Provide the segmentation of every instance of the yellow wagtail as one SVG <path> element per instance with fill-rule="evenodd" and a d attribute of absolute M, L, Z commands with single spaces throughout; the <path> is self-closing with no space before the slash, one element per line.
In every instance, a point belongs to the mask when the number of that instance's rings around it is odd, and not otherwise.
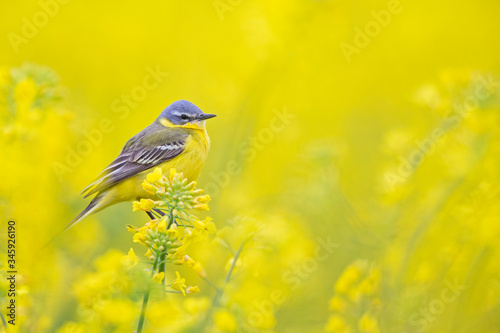
<path fill-rule="evenodd" d="M 217 116 L 213 114 L 205 114 L 195 105 L 185 100 L 181 100 L 173 103 L 163 110 L 159 117 L 150 125 L 127 141 L 118 157 L 100 173 L 97 179 L 82 191 L 85 196 L 96 195 L 87 207 L 66 226 L 65 230 L 69 229 L 85 217 L 117 203 L 148 198 L 154 199 L 154 195 L 150 194 L 143 190 L 142 184 L 151 168 L 161 167 L 164 175 L 174 168 L 190 180 L 194 180 L 198 177 L 205 162 L 210 145 L 210 140 L 205 127 L 205 120 Z"/>

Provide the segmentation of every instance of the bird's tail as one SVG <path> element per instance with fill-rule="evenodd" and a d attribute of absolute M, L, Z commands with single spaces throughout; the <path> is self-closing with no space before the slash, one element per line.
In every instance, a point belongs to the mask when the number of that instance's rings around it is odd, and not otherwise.
<path fill-rule="evenodd" d="M 85 217 L 98 211 L 104 208 L 100 204 L 102 200 L 103 196 L 99 195 L 93 198 L 93 199 L 85 209 L 80 213 L 59 232 L 54 236 L 43 246 L 43 249 L 47 248 L 47 247 L 53 243 L 56 238 L 64 232 L 68 230 L 78 223 L 79 222 Z"/>
<path fill-rule="evenodd" d="M 102 198 L 98 196 L 93 199 L 85 209 L 76 216 L 73 220 L 69 222 L 61 232 L 61 233 L 67 231 L 79 222 L 85 217 L 93 213 L 98 209 L 99 205 L 98 205 Z"/>

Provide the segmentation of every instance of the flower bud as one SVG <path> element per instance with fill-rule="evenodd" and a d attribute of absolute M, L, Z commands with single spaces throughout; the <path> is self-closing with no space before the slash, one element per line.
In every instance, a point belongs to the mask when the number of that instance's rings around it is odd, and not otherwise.
<path fill-rule="evenodd" d="M 198 286 L 188 286 L 186 290 L 186 293 L 196 293 L 200 292 L 200 290 Z"/>
<path fill-rule="evenodd" d="M 209 195 L 205 195 L 197 197 L 195 201 L 201 204 L 205 204 L 211 201 L 211 199 Z"/>
<path fill-rule="evenodd" d="M 199 210 L 204 210 L 208 211 L 209 209 L 209 208 L 208 204 L 204 203 L 206 204 L 198 204 L 194 206 L 194 209 Z"/>
<path fill-rule="evenodd" d="M 176 249 L 182 245 L 182 243 L 180 242 L 175 242 L 174 244 L 173 242 L 171 246 L 170 244 L 170 248 L 175 249 Z"/>
<path fill-rule="evenodd" d="M 142 184 L 143 189 L 147 192 L 153 194 L 158 192 L 158 189 L 153 185 L 145 181 Z"/>
<path fill-rule="evenodd" d="M 126 224 L 127 231 L 128 231 L 134 234 L 137 232 L 138 232 L 138 228 L 132 226 L 128 224 L 127 226 Z"/>

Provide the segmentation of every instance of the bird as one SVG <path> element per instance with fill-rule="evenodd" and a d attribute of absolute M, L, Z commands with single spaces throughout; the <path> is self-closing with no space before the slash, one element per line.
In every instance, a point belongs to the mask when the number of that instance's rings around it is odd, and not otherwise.
<path fill-rule="evenodd" d="M 216 116 L 215 114 L 207 114 L 191 102 L 184 100 L 179 100 L 166 107 L 155 121 L 126 142 L 119 155 L 98 175 L 97 179 L 82 190 L 84 198 L 95 195 L 86 208 L 67 224 L 63 231 L 68 230 L 87 216 L 91 215 L 117 203 L 142 199 L 154 199 L 154 195 L 143 190 L 142 184 L 151 169 L 159 167 L 164 174 L 174 169 L 190 181 L 197 179 L 206 160 L 210 146 L 210 139 L 206 130 L 205 121 Z"/>

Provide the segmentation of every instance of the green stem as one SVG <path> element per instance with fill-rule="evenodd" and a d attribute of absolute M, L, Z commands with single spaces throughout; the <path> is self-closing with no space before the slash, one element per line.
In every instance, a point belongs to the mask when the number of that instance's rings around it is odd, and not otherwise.
<path fill-rule="evenodd" d="M 218 288 L 214 285 L 207 279 L 205 277 L 205 281 L 211 285 L 216 290 L 216 294 L 214 298 L 212 306 L 206 314 L 204 321 L 200 322 L 199 332 L 204 332 L 205 328 L 209 327 L 210 319 L 215 308 L 218 306 L 223 293 L 226 286 L 229 281 L 234 270 L 235 265 L 239 257 L 246 242 L 246 240 L 242 242 L 242 243 L 237 251 L 234 255 L 234 259 L 232 264 L 226 276 L 222 287 Z"/>
<path fill-rule="evenodd" d="M 246 241 L 243 241 L 234 256 L 234 258 L 230 268 L 226 276 L 224 283 L 220 289 L 218 291 L 215 297 L 213 302 L 213 306 L 216 307 L 218 306 L 224 290 L 229 281 L 231 276 L 233 272 L 237 261 L 242 251 Z"/>
<path fill-rule="evenodd" d="M 160 257 L 160 263 L 158 272 L 164 272 L 164 276 L 162 281 L 162 285 L 165 286 L 165 282 L 166 266 L 166 254 L 167 253 L 163 252 Z"/>
<path fill-rule="evenodd" d="M 5 330 L 6 333 L 7 331 L 7 323 L 5 319 L 5 318 L 2 313 L 0 313 L 0 317 L 4 328 Z"/>
<path fill-rule="evenodd" d="M 166 252 L 163 252 L 160 256 L 160 263 L 158 272 L 164 272 L 164 276 L 162 281 L 162 285 L 165 286 L 166 270 Z M 168 221 L 167 229 L 169 229 L 173 222 L 174 223 L 175 222 L 175 218 L 172 213 L 172 210 L 170 210 L 169 213 L 169 223 Z"/>
<path fill-rule="evenodd" d="M 203 277 L 204 281 L 209 285 L 217 291 L 215 292 L 219 292 L 219 288 L 212 282 L 207 278 L 205 277 Z"/>
<path fill-rule="evenodd" d="M 145 315 L 148 303 L 151 290 L 150 281 L 149 281 L 147 289 L 144 295 L 142 307 L 138 325 L 136 333 L 141 333 L 143 328 L 145 317 Z M 153 276 L 156 270 L 157 263 L 159 258 L 155 258 L 155 262 L 154 262 L 151 274 L 151 278 Z"/>
<path fill-rule="evenodd" d="M 171 225 L 175 222 L 175 218 L 172 212 L 172 208 L 169 212 L 169 221 L 167 227 L 167 229 L 169 229 Z"/>

